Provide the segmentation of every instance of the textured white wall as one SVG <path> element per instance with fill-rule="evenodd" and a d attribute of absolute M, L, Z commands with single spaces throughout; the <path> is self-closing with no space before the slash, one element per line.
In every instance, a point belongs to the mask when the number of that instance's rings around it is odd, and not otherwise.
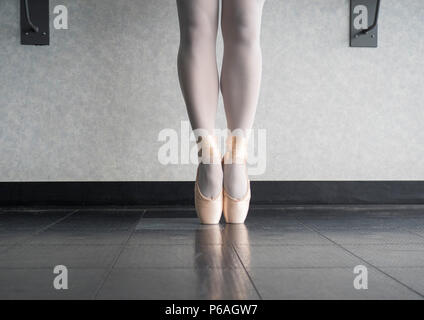
<path fill-rule="evenodd" d="M 178 43 L 178 28 L 175 0 L 52 0 L 50 5 L 67 4 L 70 13 L 69 30 L 52 30 L 50 47 L 20 46 L 18 1 L 0 1 L 0 181 L 82 180 L 193 180 L 195 165 L 163 166 L 157 161 L 158 133 L 164 128 L 180 129 L 180 121 L 187 118 L 179 89 L 175 66 Z M 385 180 L 424 179 L 424 2 L 420 0 L 382 0 L 378 49 L 348 48 L 349 0 L 267 0 L 264 10 L 263 31 L 264 78 L 255 127 L 268 129 L 267 171 L 253 180 Z M 218 127 L 224 127 L 223 108 L 219 106 Z"/>

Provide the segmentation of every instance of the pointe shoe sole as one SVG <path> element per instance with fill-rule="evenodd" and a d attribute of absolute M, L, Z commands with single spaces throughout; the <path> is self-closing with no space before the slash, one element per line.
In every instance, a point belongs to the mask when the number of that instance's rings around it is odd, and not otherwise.
<path fill-rule="evenodd" d="M 244 198 L 240 199 L 234 199 L 224 191 L 223 204 L 223 212 L 226 223 L 235 224 L 240 224 L 244 223 L 248 213 L 251 195 L 250 186 L 250 181 L 248 185 L 248 190 Z"/>
<path fill-rule="evenodd" d="M 195 186 L 195 207 L 197 215 L 199 219 L 202 224 L 219 224 L 220 219 L 222 214 L 223 202 L 223 196 L 221 191 L 217 198 L 211 199 L 204 196 L 201 192 L 196 181 Z"/>

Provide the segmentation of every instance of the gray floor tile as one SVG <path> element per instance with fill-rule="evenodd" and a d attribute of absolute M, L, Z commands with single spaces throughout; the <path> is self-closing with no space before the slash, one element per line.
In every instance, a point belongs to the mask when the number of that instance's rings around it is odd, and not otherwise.
<path fill-rule="evenodd" d="M 56 290 L 53 286 L 54 278 L 58 275 L 53 273 L 53 267 L 46 269 L 0 269 L 0 299 L 90 299 L 94 298 L 95 292 L 100 285 L 106 274 L 106 270 L 98 269 L 76 269 L 68 268 L 68 289 L 64 290 Z"/>
<path fill-rule="evenodd" d="M 383 229 L 362 229 L 358 230 L 323 230 L 321 233 L 332 240 L 340 244 L 408 244 L 412 244 L 416 243 L 420 244 L 424 244 L 424 238 L 413 234 L 413 233 L 400 229 L 387 230 Z"/>
<path fill-rule="evenodd" d="M 143 214 L 144 210 L 84 209 L 41 232 L 44 228 L 73 211 L 61 210 L 8 210 L 0 213 L 0 298 L 90 298 L 113 261 L 120 255 L 99 297 L 114 298 L 215 299 L 258 298 L 243 267 L 247 267 L 264 298 L 383 299 L 417 298 L 414 293 L 374 268 L 370 268 L 370 287 L 367 292 L 353 290 L 353 267 L 365 263 L 313 230 L 313 228 L 414 289 L 421 292 L 424 264 L 424 206 L 415 208 L 381 207 L 298 207 L 292 208 L 252 209 L 245 225 L 232 225 L 204 226 L 198 223 L 194 210 L 149 210 Z M 70 268 L 75 279 L 73 289 L 67 293 L 51 291 L 52 267 L 61 263 Z M 31 284 L 25 288 L 24 282 Z"/>
<path fill-rule="evenodd" d="M 198 218 L 144 218 L 140 219 L 135 229 L 137 231 L 143 230 L 162 231 L 167 231 L 171 230 L 173 231 L 178 230 L 191 231 L 195 231 L 199 229 L 206 228 L 215 227 L 214 225 L 210 226 L 207 226 L 200 224 Z"/>
<path fill-rule="evenodd" d="M 400 267 L 424 267 L 424 245 L 410 244 L 389 244 L 385 245 L 344 245 L 346 248 L 373 265 L 381 267 L 385 266 Z"/>
<path fill-rule="evenodd" d="M 80 210 L 75 214 L 55 225 L 55 229 L 73 229 L 77 228 L 80 230 L 91 230 L 114 229 L 128 230 L 134 227 L 142 216 L 143 210 L 137 211 L 113 211 L 97 210 L 99 211 L 91 210 Z"/>
<path fill-rule="evenodd" d="M 113 229 L 101 230 L 91 229 L 93 230 L 74 228 L 68 229 L 54 228 L 54 227 L 41 233 L 35 235 L 27 240 L 25 244 L 34 245 L 38 244 L 59 245 L 97 245 L 124 244 L 130 236 L 131 232 L 130 230 Z"/>
<path fill-rule="evenodd" d="M 0 233 L 0 245 L 12 245 L 21 243 L 34 234 L 35 230 L 1 230 Z"/>
<path fill-rule="evenodd" d="M 298 220 L 296 216 L 286 214 L 275 210 L 271 211 L 257 210 L 251 210 L 252 212 L 248 216 L 245 223 L 249 227 L 266 227 L 275 226 L 281 228 L 301 227 L 302 225 Z"/>
<path fill-rule="evenodd" d="M 197 218 L 197 215 L 194 209 L 165 209 L 161 210 L 148 210 L 144 213 L 143 218 L 167 218 L 165 219 L 174 218 Z"/>
<path fill-rule="evenodd" d="M 152 269 L 114 269 L 105 283 L 98 296 L 99 299 L 177 299 L 175 300 L 187 299 L 259 299 L 244 270 L 224 269 L 207 269 L 209 268 L 195 269 L 190 268 L 184 269 Z"/>
<path fill-rule="evenodd" d="M 75 245 L 20 245 L 4 252 L 0 252 L 0 268 L 49 268 L 58 265 L 64 265 L 69 268 L 73 267 L 92 268 L 107 268 L 111 263 L 118 252 L 119 246 L 107 245 L 96 246 L 90 245 L 83 246 Z"/>
<path fill-rule="evenodd" d="M 360 299 L 421 299 L 421 297 L 378 271 L 368 267 L 368 290 L 358 290 L 354 288 L 353 282 L 356 275 L 353 272 L 353 268 L 324 268 L 318 269 L 314 268 L 290 269 L 282 269 L 252 268 L 249 273 L 262 298 L 267 299 Z"/>
<path fill-rule="evenodd" d="M 310 205 L 308 206 L 298 206 L 286 209 L 286 213 L 295 215 L 297 217 L 326 217 L 331 216 L 335 218 L 339 218 L 345 216 L 352 216 L 364 218 L 369 217 L 389 218 L 402 217 L 421 217 L 424 213 L 424 205 Z"/>
<path fill-rule="evenodd" d="M 221 228 L 219 225 L 200 225 L 198 222 L 195 229 L 177 228 L 162 228 L 162 224 L 158 224 L 158 229 L 153 229 L 151 225 L 144 228 L 140 227 L 133 233 L 128 243 L 130 245 L 166 244 L 172 245 L 183 244 L 223 244 L 223 240 Z M 154 219 L 145 219 L 149 221 Z"/>
<path fill-rule="evenodd" d="M 243 263 L 246 268 L 259 267 L 284 268 L 299 267 L 308 267 L 312 268 L 325 267 L 351 267 L 360 264 L 360 260 L 354 257 L 335 245 L 295 245 L 279 246 L 257 245 L 236 245 L 236 249 Z"/>
<path fill-rule="evenodd" d="M 332 229 L 339 230 L 357 230 L 364 229 L 371 230 L 369 229 L 381 230 L 404 229 L 412 228 L 417 225 L 424 225 L 424 215 L 421 217 L 408 217 L 390 216 L 386 217 L 382 216 L 374 216 L 356 215 L 353 214 L 349 215 L 343 215 L 339 217 L 329 216 L 312 217 L 310 218 L 301 217 L 298 219 L 307 225 L 315 228 L 320 231 Z"/>
<path fill-rule="evenodd" d="M 125 248 L 116 264 L 116 268 L 146 268 L 150 267 L 165 268 L 179 268 L 183 267 L 190 268 L 240 268 L 241 265 L 232 247 L 221 245 L 205 245 L 195 244 L 193 245 L 150 245 L 130 246 Z"/>
<path fill-rule="evenodd" d="M 424 267 L 408 267 L 404 268 L 386 267 L 382 267 L 381 269 L 388 274 L 418 292 L 424 296 Z"/>
<path fill-rule="evenodd" d="M 60 210 L 58 211 L 41 211 L 43 212 L 33 211 L 29 212 L 21 211 L 13 212 L 15 211 L 5 212 L 0 215 L 0 231 L 15 230 L 36 230 L 44 227 L 49 225 L 63 217 L 64 217 L 72 211 L 66 211 Z"/>
<path fill-rule="evenodd" d="M 1 254 L 6 251 L 9 250 L 10 250 L 11 246 L 12 247 L 14 246 L 10 244 L 8 245 L 0 245 L 0 257 L 1 259 Z"/>
<path fill-rule="evenodd" d="M 327 245 L 332 243 L 315 232 L 300 226 L 298 227 L 283 227 L 276 225 L 248 227 L 242 224 L 238 225 L 234 225 L 226 224 L 223 231 L 224 241 L 235 244 L 251 244 L 283 245 L 320 245 L 318 244 Z"/>

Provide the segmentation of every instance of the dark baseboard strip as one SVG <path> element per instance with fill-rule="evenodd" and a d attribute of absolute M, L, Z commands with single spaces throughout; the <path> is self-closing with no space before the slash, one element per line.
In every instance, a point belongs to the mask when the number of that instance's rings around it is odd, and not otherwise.
<path fill-rule="evenodd" d="M 67 206 L 94 206 L 99 205 L 134 206 L 193 206 L 193 182 L 146 182 L 0 182 L 0 206 L 46 206 L 50 205 Z M 424 204 L 424 181 L 251 181 L 253 205 L 311 205 L 334 204 Z"/>

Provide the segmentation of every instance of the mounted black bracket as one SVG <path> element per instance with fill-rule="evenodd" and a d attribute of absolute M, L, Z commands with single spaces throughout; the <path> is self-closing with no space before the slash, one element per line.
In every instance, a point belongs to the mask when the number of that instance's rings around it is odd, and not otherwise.
<path fill-rule="evenodd" d="M 381 0 L 350 0 L 350 47 L 377 47 L 378 33 L 378 20 Z"/>
<path fill-rule="evenodd" d="M 49 45 L 49 38 L 50 34 L 49 27 L 49 0 L 20 0 L 20 14 L 21 36 L 21 45 Z"/>

